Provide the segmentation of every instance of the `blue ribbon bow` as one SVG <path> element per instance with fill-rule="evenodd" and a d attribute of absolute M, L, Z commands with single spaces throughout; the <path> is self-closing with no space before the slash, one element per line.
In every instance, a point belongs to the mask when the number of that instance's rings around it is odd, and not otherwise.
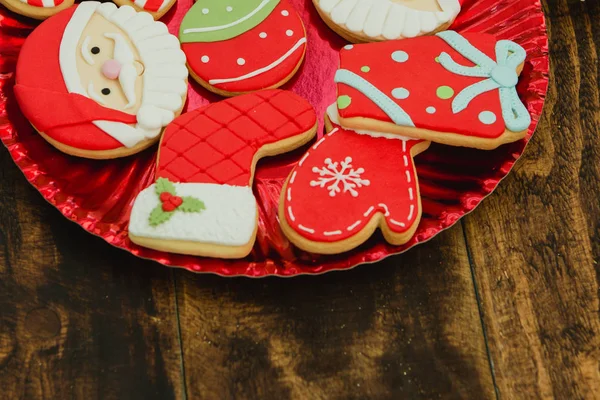
<path fill-rule="evenodd" d="M 514 132 L 519 132 L 528 128 L 531 122 L 531 118 L 527 110 L 518 97 L 516 86 L 518 79 L 516 68 L 523 63 L 526 57 L 526 52 L 521 46 L 511 41 L 505 40 L 497 41 L 495 50 L 497 62 L 495 61 L 469 43 L 466 39 L 456 32 L 452 31 L 444 31 L 436 35 L 445 41 L 455 50 L 466 58 L 477 65 L 470 68 L 456 63 L 448 53 L 442 52 L 439 57 L 440 64 L 447 70 L 456 74 L 464 76 L 487 78 L 464 89 L 455 97 L 452 103 L 452 109 L 454 113 L 458 113 L 465 109 L 471 101 L 479 95 L 492 90 L 499 89 L 500 100 L 503 118 L 507 128 Z"/>

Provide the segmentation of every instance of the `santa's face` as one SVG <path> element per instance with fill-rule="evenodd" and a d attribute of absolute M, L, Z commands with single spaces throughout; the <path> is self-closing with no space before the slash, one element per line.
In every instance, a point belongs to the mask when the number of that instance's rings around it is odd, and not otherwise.
<path fill-rule="evenodd" d="M 144 67 L 140 60 L 138 52 L 126 33 L 114 24 L 98 14 L 94 14 L 84 29 L 77 47 L 77 70 L 81 81 L 81 85 L 89 97 L 104 106 L 131 114 L 136 114 L 141 105 L 142 97 Z"/>

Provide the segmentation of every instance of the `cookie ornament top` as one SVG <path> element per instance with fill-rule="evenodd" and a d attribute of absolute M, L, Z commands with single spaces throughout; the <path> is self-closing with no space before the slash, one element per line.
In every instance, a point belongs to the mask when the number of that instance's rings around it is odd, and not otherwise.
<path fill-rule="evenodd" d="M 435 33 L 447 29 L 452 23 L 461 10 L 461 4 L 463 0 L 313 0 L 315 7 L 328 26 L 349 41 L 356 43 L 390 40 L 409 38 Z"/>
<path fill-rule="evenodd" d="M 216 93 L 228 96 L 281 86 L 293 76 L 303 60 L 306 47 L 306 36 L 302 21 L 287 0 L 198 0 L 185 16 L 180 27 L 179 38 L 186 56 L 191 76 L 203 86 Z"/>
<path fill-rule="evenodd" d="M 10 10 L 18 14 L 28 17 L 38 19 L 45 19 L 73 5 L 74 0 L 0 0 L 0 3 Z"/>
<path fill-rule="evenodd" d="M 120 6 L 127 5 L 131 6 L 138 11 L 144 11 L 150 13 L 156 21 L 169 11 L 174 4 L 175 4 L 176 0 L 114 0 L 115 3 Z"/>
<path fill-rule="evenodd" d="M 166 25 L 154 21 L 149 14 L 136 12 L 133 8 L 126 6 L 118 8 L 113 4 L 88 1 L 66 10 L 43 23 L 33 31 L 24 44 L 17 63 L 15 93 L 22 112 L 43 137 L 60 150 L 73 155 L 91 158 L 115 158 L 135 153 L 157 141 L 163 128 L 181 112 L 187 91 L 187 72 L 184 55 L 176 38 L 169 34 Z"/>

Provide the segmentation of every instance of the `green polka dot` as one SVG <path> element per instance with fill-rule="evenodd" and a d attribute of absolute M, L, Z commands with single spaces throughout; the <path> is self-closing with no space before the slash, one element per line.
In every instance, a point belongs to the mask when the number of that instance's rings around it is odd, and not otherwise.
<path fill-rule="evenodd" d="M 439 57 L 435 57 L 435 62 L 437 63 L 441 62 L 439 60 Z"/>
<path fill-rule="evenodd" d="M 447 86 L 441 86 L 437 88 L 436 93 L 437 97 L 444 100 L 452 98 L 454 95 L 454 91 L 451 87 Z"/>
<path fill-rule="evenodd" d="M 365 73 L 369 72 L 370 71 L 370 67 L 368 66 L 363 66 L 362 68 L 361 66 L 361 71 Z"/>
<path fill-rule="evenodd" d="M 343 96 L 339 96 L 337 100 L 338 109 L 344 109 L 348 107 L 351 103 L 351 99 L 350 96 L 346 95 L 341 95 Z"/>

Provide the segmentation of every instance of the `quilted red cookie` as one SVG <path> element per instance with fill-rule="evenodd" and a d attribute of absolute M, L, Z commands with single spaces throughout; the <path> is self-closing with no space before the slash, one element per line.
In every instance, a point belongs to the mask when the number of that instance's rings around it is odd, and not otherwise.
<path fill-rule="evenodd" d="M 198 0 L 185 16 L 180 28 L 179 37 L 183 50 L 186 54 L 191 76 L 205 88 L 221 95 L 228 96 L 281 86 L 294 75 L 302 63 L 306 48 L 306 36 L 304 26 L 299 16 L 287 0 Z"/>
<path fill-rule="evenodd" d="M 74 0 L 0 0 L 0 3 L 10 10 L 24 16 L 37 19 L 45 19 L 73 5 Z"/>
<path fill-rule="evenodd" d="M 291 92 L 276 90 L 268 90 L 224 100 L 185 114 L 175 120 L 166 130 L 160 146 L 156 183 L 141 192 L 136 199 L 132 209 L 129 226 L 129 235 L 132 241 L 142 246 L 169 252 L 225 258 L 240 258 L 249 254 L 254 243 L 257 229 L 257 205 L 252 190 L 252 184 L 255 166 L 260 158 L 285 153 L 301 146 L 313 138 L 316 132 L 316 116 L 312 107 L 308 102 Z"/>
<path fill-rule="evenodd" d="M 380 228 L 386 240 L 393 245 L 405 244 L 413 235 L 421 218 L 421 205 L 418 182 L 413 158 L 429 147 L 430 141 L 412 140 L 398 136 L 366 131 L 354 131 L 342 128 L 339 124 L 336 107 L 334 105 L 328 109 L 328 133 L 311 147 L 301 159 L 288 178 L 281 194 L 279 213 L 282 230 L 292 243 L 304 250 L 321 254 L 333 254 L 345 252 L 358 246 L 368 239 L 376 229 Z"/>
<path fill-rule="evenodd" d="M 138 152 L 158 141 L 163 128 L 181 112 L 187 95 L 187 72 L 184 55 L 180 48 L 177 38 L 171 35 L 163 23 L 154 21 L 149 14 L 137 12 L 130 6 L 118 7 L 111 3 L 86 1 L 45 21 L 31 33 L 22 47 L 16 69 L 15 95 L 23 114 L 48 142 L 65 153 L 88 158 L 106 159 L 125 156 Z"/>
<path fill-rule="evenodd" d="M 176 0 L 113 0 L 116 4 L 121 5 L 128 5 L 133 7 L 138 11 L 143 11 L 148 13 L 152 15 L 155 20 L 159 19 L 170 10 L 173 5 L 175 4 Z"/>
<path fill-rule="evenodd" d="M 523 139 L 531 123 L 531 117 L 520 99 L 516 89 L 520 73 L 526 58 L 525 50 L 513 41 L 499 40 L 490 34 L 467 33 L 463 36 L 453 31 L 445 31 L 434 36 L 394 41 L 346 46 L 340 53 L 341 60 L 340 67 L 335 76 L 338 92 L 338 106 L 341 125 L 353 129 L 363 129 L 396 134 L 452 145 L 491 149 L 503 144 Z"/>

